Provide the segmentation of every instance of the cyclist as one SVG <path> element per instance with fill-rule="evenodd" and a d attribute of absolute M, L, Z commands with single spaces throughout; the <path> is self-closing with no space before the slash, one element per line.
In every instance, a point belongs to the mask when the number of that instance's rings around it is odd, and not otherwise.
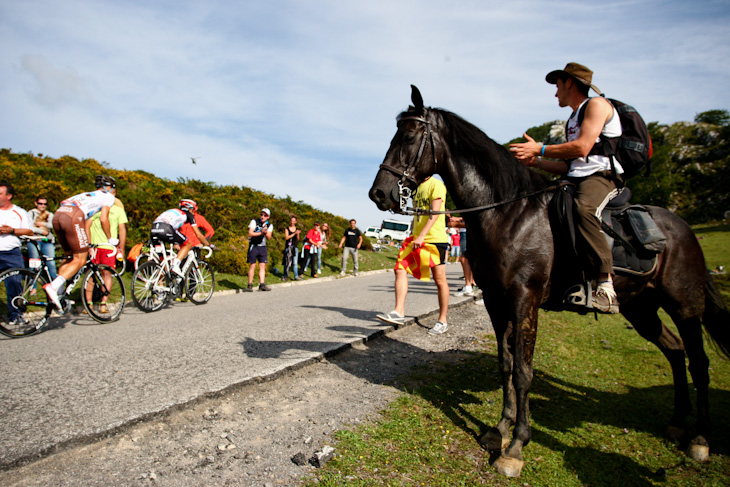
<path fill-rule="evenodd" d="M 53 219 L 53 227 L 66 257 L 63 264 L 59 267 L 57 277 L 50 283 L 43 286 L 48 298 L 58 309 L 62 309 L 59 295 L 63 293 L 67 280 L 72 279 L 87 261 L 89 250 L 88 228 L 90 224 L 89 220 L 95 213 L 100 213 L 100 220 L 103 231 L 110 245 L 116 247 L 119 243 L 118 239 L 111 237 L 109 217 L 109 211 L 115 200 L 111 190 L 116 187 L 116 181 L 111 176 L 99 175 L 95 178 L 96 191 L 81 193 L 63 200 Z"/>
<path fill-rule="evenodd" d="M 215 232 L 214 228 L 210 224 L 204 216 L 198 212 L 198 207 L 193 200 L 189 200 L 194 204 L 192 211 L 194 214 L 198 228 L 204 235 L 207 241 L 211 243 L 211 239 Z M 190 224 L 186 223 L 181 227 L 180 232 L 186 236 L 192 247 L 198 247 L 203 245 L 198 238 Z"/>
<path fill-rule="evenodd" d="M 199 229 L 195 219 L 195 211 L 197 211 L 197 204 L 194 200 L 188 199 L 182 199 L 179 204 L 179 208 L 166 210 L 154 220 L 151 232 L 151 238 L 169 243 L 180 244 L 180 249 L 173 261 L 172 272 L 182 277 L 183 274 L 179 264 L 184 260 L 192 247 L 192 243 L 179 229 L 188 222 L 199 241 L 209 247 L 209 242 Z"/>

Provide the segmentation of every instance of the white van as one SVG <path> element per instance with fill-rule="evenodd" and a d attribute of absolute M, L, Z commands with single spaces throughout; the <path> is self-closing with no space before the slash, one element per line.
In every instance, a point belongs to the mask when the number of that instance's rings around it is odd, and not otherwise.
<path fill-rule="evenodd" d="M 406 222 L 397 220 L 383 220 L 378 236 L 378 238 L 385 241 L 390 240 L 402 241 L 409 237 L 411 232 L 411 221 Z"/>
<path fill-rule="evenodd" d="M 363 235 L 369 238 L 373 238 L 377 239 L 379 237 L 380 229 L 380 228 L 375 226 L 371 226 L 367 228 Z"/>

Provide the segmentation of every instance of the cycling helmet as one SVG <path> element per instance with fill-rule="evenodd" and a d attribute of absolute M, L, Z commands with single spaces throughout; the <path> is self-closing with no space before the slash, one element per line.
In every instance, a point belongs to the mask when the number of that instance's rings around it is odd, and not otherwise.
<path fill-rule="evenodd" d="M 112 176 L 102 175 L 97 175 L 95 178 L 95 184 L 96 188 L 100 188 L 105 186 L 109 186 L 112 188 L 116 188 L 116 180 Z"/>
<path fill-rule="evenodd" d="M 179 208 L 185 211 L 190 211 L 197 212 L 198 206 L 196 202 L 194 200 L 190 199 L 182 199 L 179 204 Z"/>

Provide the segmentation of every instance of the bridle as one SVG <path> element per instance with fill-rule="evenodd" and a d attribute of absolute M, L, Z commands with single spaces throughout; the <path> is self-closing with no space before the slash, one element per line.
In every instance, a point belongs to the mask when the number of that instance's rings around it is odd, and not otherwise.
<path fill-rule="evenodd" d="M 435 153 L 435 146 L 430 122 L 427 118 L 430 111 L 424 107 L 425 113 L 424 117 L 414 116 L 406 116 L 398 120 L 398 127 L 403 121 L 411 120 L 425 124 L 426 130 L 421 139 L 419 150 L 411 163 L 407 165 L 405 171 L 382 164 L 378 167 L 392 173 L 399 177 L 398 185 L 399 213 L 406 215 L 435 215 L 457 213 L 479 212 L 492 209 L 527 198 L 562 188 L 573 183 L 562 180 L 555 181 L 544 188 L 530 193 L 519 195 L 509 199 L 477 207 L 440 211 L 408 207 L 407 204 L 413 191 L 404 184 L 408 181 L 418 186 L 419 182 L 413 177 L 413 172 L 420 162 L 426 146 L 427 141 L 430 141 L 435 173 L 438 164 Z"/>
<path fill-rule="evenodd" d="M 426 108 L 424 117 L 412 116 L 403 117 L 398 120 L 398 126 L 405 121 L 411 120 L 425 124 L 425 132 L 422 137 L 418 151 L 412 162 L 406 166 L 406 170 L 402 170 L 382 164 L 378 168 L 384 169 L 400 177 L 398 184 L 398 192 L 400 213 L 404 213 L 407 209 L 407 203 L 412 194 L 412 190 L 406 186 L 406 182 L 410 182 L 417 186 L 419 183 L 413 176 L 415 169 L 420 163 L 424 153 L 427 141 L 430 141 L 432 157 L 433 157 L 434 168 L 438 167 L 435 152 L 435 146 L 433 138 L 433 133 L 431 129 L 431 122 L 426 118 L 430 112 Z"/>

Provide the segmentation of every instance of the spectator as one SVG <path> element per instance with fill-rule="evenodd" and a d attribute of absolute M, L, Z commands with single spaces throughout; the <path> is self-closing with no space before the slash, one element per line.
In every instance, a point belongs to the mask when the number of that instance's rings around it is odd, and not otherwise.
<path fill-rule="evenodd" d="M 52 280 L 57 276 L 57 271 L 55 259 L 55 238 L 53 234 L 53 214 L 48 209 L 48 201 L 46 197 L 42 196 L 36 199 L 35 204 L 36 208 L 30 210 L 28 214 L 34 239 L 37 245 L 29 242 L 27 248 L 29 259 L 39 259 L 41 254 L 46 257 L 49 273 Z M 38 250 L 40 247 L 40 255 Z"/>
<path fill-rule="evenodd" d="M 328 244 L 331 231 L 330 230 L 329 224 L 325 222 L 323 224 L 320 232 L 322 237 L 320 246 L 317 253 L 317 274 L 322 274 L 322 264 L 323 252 L 328 249 Z"/>
<path fill-rule="evenodd" d="M 361 232 L 356 226 L 356 219 L 350 219 L 350 228 L 346 229 L 338 247 L 343 250 L 341 270 L 340 276 L 344 276 L 346 272 L 348 256 L 352 255 L 354 266 L 354 276 L 358 276 L 358 251 L 361 247 L 363 238 Z"/>
<path fill-rule="evenodd" d="M 444 263 L 448 246 L 448 240 L 445 230 L 445 218 L 443 214 L 414 216 L 413 235 L 405 240 L 398 256 L 395 269 L 395 309 L 389 313 L 376 315 L 378 319 L 398 325 L 405 323 L 405 303 L 408 291 L 408 273 L 422 280 L 428 280 L 428 266 L 437 285 L 439 308 L 439 317 L 434 327 L 429 330 L 429 334 L 438 335 L 448 331 L 447 318 L 449 295 L 449 290 Z M 440 180 L 430 177 L 420 184 L 413 195 L 414 207 L 425 210 L 430 210 L 439 212 L 444 210 L 446 195 L 446 188 Z"/>
<path fill-rule="evenodd" d="M 0 183 L 0 272 L 10 268 L 24 267 L 24 263 L 21 248 L 20 235 L 29 236 L 33 235 L 28 215 L 25 210 L 13 204 L 14 188 L 10 183 Z M 12 299 L 21 293 L 21 276 L 14 276 L 5 280 L 8 316 L 6 317 L 9 325 L 14 326 L 20 323 L 26 323 L 25 319 L 16 307 L 12 305 Z"/>
<path fill-rule="evenodd" d="M 249 265 L 248 280 L 248 287 L 243 291 L 252 292 L 256 264 L 258 261 L 259 271 L 259 291 L 269 291 L 272 289 L 265 284 L 265 271 L 268 260 L 267 245 L 266 247 L 267 240 L 272 238 L 273 231 L 273 227 L 269 220 L 271 211 L 267 208 L 261 209 L 260 218 L 251 220 L 248 229 L 249 245 L 247 261 Z"/>
<path fill-rule="evenodd" d="M 306 236 L 304 246 L 304 264 L 300 276 L 303 276 L 309 266 L 311 263 L 311 277 L 315 278 L 319 276 L 316 272 L 316 256 L 318 249 L 321 244 L 321 235 L 319 222 L 315 222 L 313 228 L 309 230 Z"/>
<path fill-rule="evenodd" d="M 285 228 L 285 247 L 283 255 L 283 275 L 282 279 L 285 281 L 289 279 L 289 273 L 293 265 L 294 280 L 302 280 L 298 273 L 298 260 L 299 254 L 298 245 L 298 241 L 301 231 L 297 226 L 298 221 L 296 216 L 292 216 L 290 219 L 290 223 L 289 227 Z"/>
<path fill-rule="evenodd" d="M 460 244 L 461 240 L 461 234 L 459 230 L 453 227 L 449 227 L 449 233 L 451 241 L 451 257 L 454 259 L 452 263 L 456 263 L 460 260 L 461 252 Z"/>
<path fill-rule="evenodd" d="M 109 211 L 109 220 L 111 239 L 118 239 L 118 246 L 114 249 L 106 247 L 98 247 L 93 258 L 93 262 L 106 265 L 113 269 L 116 267 L 116 259 L 123 260 L 125 255 L 125 250 L 128 219 L 122 203 L 117 197 L 117 188 L 115 187 L 109 191 L 115 196 L 115 201 Z M 90 223 L 90 235 L 91 243 L 96 245 L 101 244 L 106 244 L 108 240 L 102 228 L 100 217 L 100 213 L 96 213 L 89 219 Z M 102 269 L 102 277 L 108 290 L 112 290 L 113 282 L 110 269 Z M 102 296 L 99 308 L 99 312 L 103 314 L 108 313 L 106 302 L 108 301 L 108 296 Z M 92 286 L 86 289 L 87 301 L 92 303 L 93 283 Z"/>
<path fill-rule="evenodd" d="M 463 287 L 453 294 L 458 297 L 463 296 L 474 296 L 475 281 L 474 280 L 467 253 L 467 237 L 466 228 L 464 227 L 463 218 L 459 217 L 454 217 L 450 219 L 452 225 L 459 227 L 460 260 L 462 267 L 465 283 Z"/>

